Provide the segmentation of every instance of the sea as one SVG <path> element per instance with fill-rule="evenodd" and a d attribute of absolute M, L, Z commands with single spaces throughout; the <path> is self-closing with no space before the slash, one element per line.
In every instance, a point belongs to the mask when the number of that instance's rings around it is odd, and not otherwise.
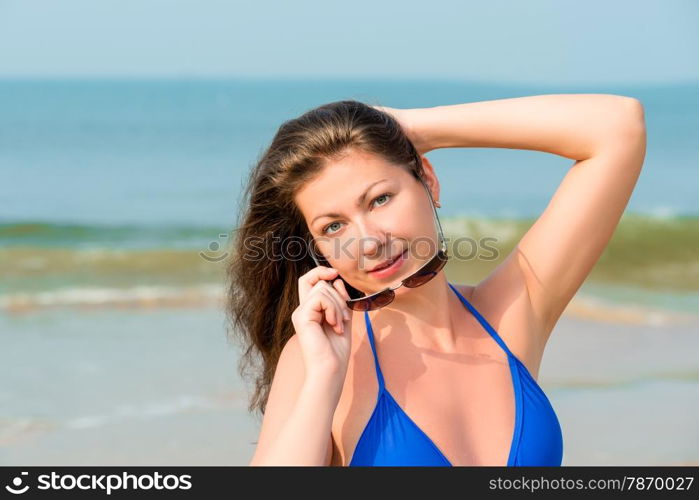
<path fill-rule="evenodd" d="M 155 390 L 146 397 L 138 381 L 156 377 L 141 354 L 174 374 L 206 365 L 201 359 L 174 366 L 180 358 L 159 359 L 157 344 L 166 345 L 166 354 L 181 352 L 167 341 L 171 332 L 176 342 L 185 323 L 196 330 L 196 307 L 210 308 L 203 325 L 221 327 L 224 319 L 215 305 L 223 290 L 224 268 L 217 258 L 224 255 L 236 222 L 247 175 L 266 148 L 281 123 L 319 105 L 335 100 L 354 99 L 373 105 L 414 108 L 553 93 L 604 93 L 635 97 L 644 104 L 648 142 L 643 171 L 611 243 L 578 293 L 605 306 L 635 306 L 685 314 L 699 314 L 699 82 L 650 86 L 524 85 L 444 80 L 240 79 L 124 79 L 0 80 L 0 336 L 5 347 L 1 360 L 10 373 L 0 389 L 0 444 L 11 444 L 21 463 L 57 463 L 118 460 L 107 454 L 88 455 L 93 448 L 83 440 L 85 453 L 59 451 L 72 434 L 51 434 L 59 449 L 40 437 L 58 426 L 65 432 L 146 418 L 210 409 L 223 401 L 242 409 L 243 390 L 232 363 L 224 371 L 231 383 L 203 401 L 189 378 L 165 391 Z M 457 237 L 466 228 L 495 232 L 514 241 L 541 215 L 573 160 L 542 152 L 486 148 L 449 148 L 427 153 L 441 182 L 440 217 L 446 230 Z M 221 463 L 190 443 L 180 462 Z M 75 386 L 84 387 L 77 397 L 52 399 L 42 388 L 45 381 L 59 393 Z M 131 358 L 139 380 L 128 374 L 128 390 L 110 378 L 116 369 L 126 373 Z M 686 368 L 696 397 L 697 364 Z M 191 338 L 180 346 L 191 355 L 199 344 Z M 136 456 L 123 449 L 122 463 L 137 463 Z M 165 452 L 142 463 L 164 462 Z M 120 440 L 99 441 L 106 451 Z M 686 451 L 682 460 L 697 460 L 696 452 Z M 578 462 L 594 461 L 594 455 L 578 455 Z M 109 381 L 101 394 L 95 380 Z M 108 396 L 115 395 L 122 403 L 114 407 Z M 623 462 L 623 454 L 603 458 Z M 151 446 L 137 456 L 150 457 Z M 157 330 L 157 343 L 147 340 Z M 216 343 L 225 339 L 221 328 Z M 571 393 L 560 392 L 560 402 Z"/>

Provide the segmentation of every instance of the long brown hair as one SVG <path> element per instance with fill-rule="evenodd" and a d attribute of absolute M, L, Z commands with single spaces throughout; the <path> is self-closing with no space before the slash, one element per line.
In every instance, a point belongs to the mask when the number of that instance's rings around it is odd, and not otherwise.
<path fill-rule="evenodd" d="M 242 378 L 254 377 L 254 391 L 249 402 L 248 411 L 257 410 L 264 415 L 271 384 L 279 357 L 285 344 L 295 333 L 290 316 L 299 304 L 298 279 L 316 265 L 309 253 L 301 251 L 299 258 L 280 258 L 291 254 L 298 255 L 303 242 L 310 241 L 311 236 L 302 214 L 294 202 L 294 196 L 303 185 L 320 173 L 328 161 L 339 158 L 351 149 L 357 149 L 380 156 L 388 162 L 406 169 L 417 179 L 422 179 L 423 170 L 420 156 L 400 125 L 391 115 L 364 103 L 353 100 L 343 100 L 322 105 L 282 124 L 270 144 L 252 169 L 241 201 L 238 224 L 232 239 L 232 253 L 227 270 L 228 287 L 227 310 L 230 337 L 238 341 L 242 348 L 239 369 Z M 261 362 L 260 368 L 255 363 L 258 357 Z"/>

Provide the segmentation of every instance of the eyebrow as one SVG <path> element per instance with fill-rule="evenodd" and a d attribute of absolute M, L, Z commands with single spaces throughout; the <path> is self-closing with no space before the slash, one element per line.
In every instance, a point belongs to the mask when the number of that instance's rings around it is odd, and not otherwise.
<path fill-rule="evenodd" d="M 368 186 L 365 190 L 358 198 L 356 204 L 359 207 L 364 201 L 372 187 L 382 182 L 389 180 L 389 179 L 384 178 L 373 183 Z M 335 213 L 325 213 L 327 214 L 318 215 L 311 221 L 311 225 L 313 225 L 317 219 L 325 217 L 341 217 L 341 214 Z"/>

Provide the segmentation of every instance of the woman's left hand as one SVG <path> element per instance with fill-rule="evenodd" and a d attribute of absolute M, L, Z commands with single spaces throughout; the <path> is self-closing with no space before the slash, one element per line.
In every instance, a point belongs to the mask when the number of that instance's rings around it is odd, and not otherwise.
<path fill-rule="evenodd" d="M 414 145 L 420 155 L 424 154 L 434 149 L 429 144 L 418 132 L 417 120 L 419 109 L 401 109 L 384 106 L 371 106 L 374 108 L 392 115 L 399 123 L 405 133 Z"/>

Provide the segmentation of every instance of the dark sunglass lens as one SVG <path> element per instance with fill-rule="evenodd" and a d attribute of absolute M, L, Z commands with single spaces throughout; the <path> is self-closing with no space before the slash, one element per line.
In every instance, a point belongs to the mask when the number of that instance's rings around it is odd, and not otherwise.
<path fill-rule="evenodd" d="M 422 285 L 430 280 L 439 273 L 440 270 L 446 265 L 448 258 L 444 252 L 440 251 L 435 257 L 412 276 L 408 278 L 404 281 L 404 286 L 410 288 L 414 288 Z"/>
<path fill-rule="evenodd" d="M 371 307 L 367 310 L 372 310 L 380 308 L 385 306 L 392 302 L 395 296 L 394 290 L 387 290 L 375 296 L 371 300 Z"/>
<path fill-rule="evenodd" d="M 364 311 L 369 310 L 370 303 L 370 299 L 357 299 L 359 300 L 347 301 L 346 302 L 349 308 L 356 311 Z"/>
<path fill-rule="evenodd" d="M 359 299 L 355 301 L 347 302 L 348 307 L 356 311 L 368 311 L 380 308 L 390 303 L 395 298 L 395 293 L 391 290 L 387 289 L 377 294 L 367 297 Z"/>

